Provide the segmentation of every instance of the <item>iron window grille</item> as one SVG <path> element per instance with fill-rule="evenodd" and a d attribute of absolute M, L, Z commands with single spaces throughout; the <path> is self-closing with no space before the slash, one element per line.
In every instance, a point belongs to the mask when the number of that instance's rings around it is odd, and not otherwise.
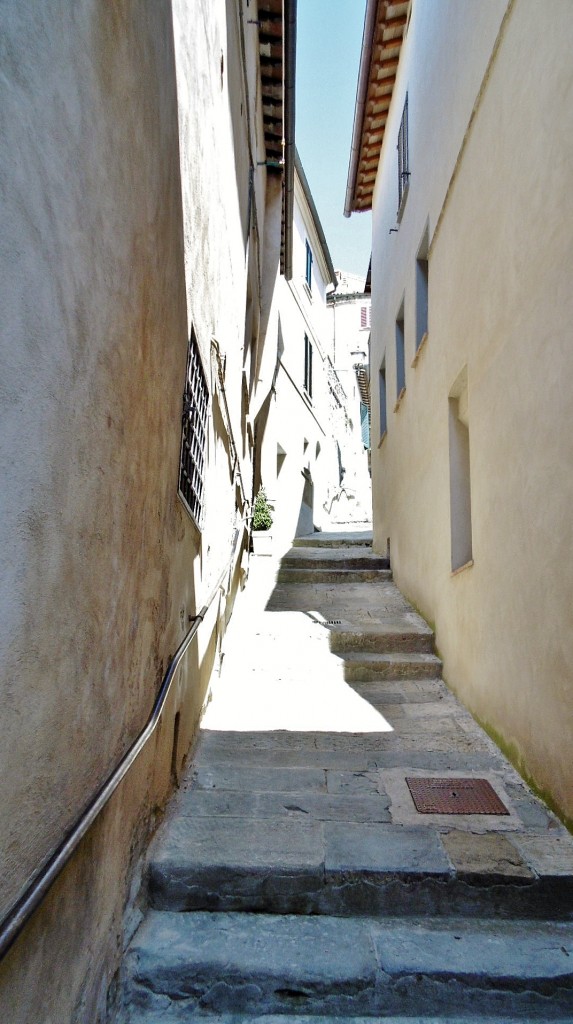
<path fill-rule="evenodd" d="M 186 378 L 183 398 L 182 431 L 179 477 L 179 493 L 189 513 L 200 530 L 202 526 L 204 509 L 204 485 L 209 395 L 205 374 L 202 365 L 194 329 L 192 328 L 188 351 Z"/>
<path fill-rule="evenodd" d="M 310 292 L 312 289 L 312 275 L 313 257 L 311 248 L 309 244 L 308 240 L 306 240 L 306 260 L 305 279 L 307 286 Z"/>
<path fill-rule="evenodd" d="M 307 334 L 304 335 L 305 348 L 304 384 L 304 388 L 309 398 L 312 398 L 312 358 L 313 354 L 312 349 L 312 344 Z"/>
<path fill-rule="evenodd" d="M 398 178 L 399 200 L 398 208 L 400 209 L 408 187 L 410 174 L 409 163 L 408 124 L 408 93 L 406 95 L 398 136 Z"/>

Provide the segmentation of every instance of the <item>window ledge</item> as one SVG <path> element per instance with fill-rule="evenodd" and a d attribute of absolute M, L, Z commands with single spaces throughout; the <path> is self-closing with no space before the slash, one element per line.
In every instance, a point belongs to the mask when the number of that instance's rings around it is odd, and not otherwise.
<path fill-rule="evenodd" d="M 307 279 L 303 279 L 303 288 L 307 296 L 308 300 L 312 303 L 313 299 L 311 288 L 309 286 L 306 280 Z"/>
<path fill-rule="evenodd" d="M 387 430 L 385 430 L 380 439 L 377 446 L 379 450 L 381 448 L 387 436 Z"/>
<path fill-rule="evenodd" d="M 427 342 L 429 336 L 427 330 L 423 335 L 417 348 L 413 359 L 411 363 L 411 367 L 414 368 L 417 366 L 420 356 Z"/>
<path fill-rule="evenodd" d="M 473 558 L 468 561 L 451 572 L 450 575 L 452 577 L 456 576 L 462 573 L 466 570 L 470 568 L 475 564 Z"/>
<path fill-rule="evenodd" d="M 394 408 L 394 413 L 398 412 L 399 409 L 406 392 L 406 386 L 404 386 L 398 395 Z"/>

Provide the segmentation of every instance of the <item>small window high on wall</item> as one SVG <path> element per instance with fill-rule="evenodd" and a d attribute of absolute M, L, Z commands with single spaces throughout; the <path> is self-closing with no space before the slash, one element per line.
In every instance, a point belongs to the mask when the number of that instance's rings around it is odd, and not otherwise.
<path fill-rule="evenodd" d="M 312 344 L 307 334 L 304 335 L 305 352 L 304 379 L 304 388 L 309 398 L 312 398 L 312 359 L 313 357 Z"/>
<path fill-rule="evenodd" d="M 306 241 L 306 261 L 305 278 L 306 284 L 309 290 L 312 291 L 312 275 L 313 257 L 311 248 L 307 239 Z"/>
<path fill-rule="evenodd" d="M 407 194 L 408 190 L 410 177 L 409 154 L 408 125 L 408 94 L 406 94 L 404 106 L 399 129 L 397 146 L 398 152 L 398 218 L 400 218 Z"/>

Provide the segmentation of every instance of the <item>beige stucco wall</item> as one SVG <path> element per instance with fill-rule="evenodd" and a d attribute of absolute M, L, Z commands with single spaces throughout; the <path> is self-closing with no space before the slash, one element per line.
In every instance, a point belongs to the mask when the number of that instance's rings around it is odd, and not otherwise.
<path fill-rule="evenodd" d="M 2 711 L 0 838 L 0 916 L 5 912 L 145 723 L 168 662 L 229 556 L 234 527 L 240 524 L 228 431 L 214 387 L 213 336 L 228 359 L 225 381 L 229 393 L 240 395 L 248 255 L 264 228 L 266 173 L 259 167 L 255 184 L 258 224 L 247 240 L 244 187 L 248 118 L 234 122 L 237 95 L 251 108 L 252 155 L 260 160 L 261 122 L 238 60 L 240 7 L 220 0 L 166 4 L 79 0 L 71 5 L 20 0 L 1 6 L 2 50 L 0 175 L 3 185 L 1 263 L 0 510 L 0 642 Z M 0 1019 L 16 1024 L 97 1023 L 105 1018 L 107 994 L 125 940 L 124 909 L 136 895 L 138 860 L 170 787 L 175 712 L 181 712 L 175 769 L 179 769 L 197 726 L 225 609 L 215 602 L 185 662 L 159 731 L 80 848 L 39 912 L 0 966 Z M 213 399 L 209 430 L 205 528 L 200 535 L 177 496 L 183 384 L 191 323 L 195 327 Z M 252 483 L 249 451 L 240 457 L 246 492 Z M 232 430 L 240 437 L 240 403 L 230 402 Z M 256 33 L 246 41 L 246 61 L 256 63 Z"/>
<path fill-rule="evenodd" d="M 573 158 L 573 73 L 570 60 L 573 26 L 568 0 L 551 0 L 541 34 L 536 0 L 481 4 L 416 0 L 404 49 L 375 194 L 373 257 L 373 476 L 375 547 L 382 552 L 390 537 L 393 569 L 399 585 L 435 626 L 447 680 L 480 719 L 499 736 L 522 769 L 569 818 L 573 818 L 573 764 L 570 753 L 573 724 L 572 576 L 568 556 L 573 538 L 572 416 L 568 382 L 573 369 L 570 327 L 573 316 L 570 170 Z M 451 575 L 448 397 L 463 368 L 467 374 L 473 564 L 457 575 Z M 429 337 L 413 369 L 414 352 L 414 277 L 416 253 L 428 218 L 431 245 L 429 261 Z M 395 144 L 406 87 L 409 92 L 411 181 L 399 232 L 389 235 L 396 218 L 397 194 Z M 406 391 L 397 411 L 394 334 L 396 315 L 405 294 Z M 384 350 L 387 364 L 388 433 L 379 447 L 377 381 Z"/>

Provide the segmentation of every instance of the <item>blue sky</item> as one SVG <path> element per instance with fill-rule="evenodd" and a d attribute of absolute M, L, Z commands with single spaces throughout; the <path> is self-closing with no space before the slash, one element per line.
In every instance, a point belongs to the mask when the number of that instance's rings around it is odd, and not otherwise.
<path fill-rule="evenodd" d="M 353 214 L 348 220 L 343 214 L 366 0 L 298 0 L 297 9 L 298 36 L 297 47 L 296 144 L 320 218 L 335 268 L 339 268 L 366 276 L 371 248 L 371 213 Z"/>

